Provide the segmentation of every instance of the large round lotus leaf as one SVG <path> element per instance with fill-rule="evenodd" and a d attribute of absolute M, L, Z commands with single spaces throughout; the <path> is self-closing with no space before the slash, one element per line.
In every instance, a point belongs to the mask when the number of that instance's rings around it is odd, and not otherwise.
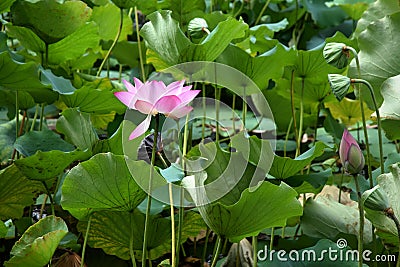
<path fill-rule="evenodd" d="M 16 242 L 11 251 L 12 258 L 4 264 L 5 266 L 20 267 L 30 266 L 31 267 L 41 267 L 47 264 L 51 259 L 59 243 L 68 232 L 67 226 L 62 219 L 54 216 L 48 216 L 30 227 L 28 229 L 22 236 L 19 241 Z"/>
<path fill-rule="evenodd" d="M 49 44 L 54 43 L 62 39 L 72 33 L 80 27 L 90 18 L 92 10 L 82 1 L 67 1 L 61 4 L 55 0 L 45 0 L 34 3 L 26 1 L 18 1 L 10 8 L 13 15 L 13 21 L 14 25 L 27 27 L 33 30 L 45 43 Z"/>
<path fill-rule="evenodd" d="M 61 203 L 63 208 L 67 210 L 76 217 L 81 218 L 88 213 L 98 210 L 131 211 L 144 200 L 146 196 L 145 192 L 141 189 L 132 176 L 127 166 L 127 163 L 135 168 L 138 176 L 142 175 L 148 177 L 150 169 L 150 165 L 142 161 L 133 161 L 127 159 L 123 156 L 108 153 L 104 154 L 97 154 L 90 159 L 81 163 L 69 171 L 62 187 L 62 198 Z"/>

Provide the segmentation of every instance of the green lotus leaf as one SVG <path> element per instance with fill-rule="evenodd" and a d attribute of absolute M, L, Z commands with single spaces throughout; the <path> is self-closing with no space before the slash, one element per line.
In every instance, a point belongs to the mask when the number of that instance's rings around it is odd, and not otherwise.
<path fill-rule="evenodd" d="M 18 1 L 10 8 L 13 15 L 13 23 L 17 26 L 23 26 L 32 29 L 42 40 L 48 44 L 54 43 L 64 38 L 72 33 L 85 23 L 90 18 L 92 11 L 84 2 L 76 1 L 68 1 L 61 3 L 55 0 L 45 0 L 37 2 Z"/>
<path fill-rule="evenodd" d="M 129 170 L 127 164 L 134 167 L 137 176 L 144 176 L 148 177 L 150 165 L 143 162 L 129 160 L 122 156 L 109 153 L 97 154 L 90 159 L 77 165 L 68 172 L 62 187 L 62 193 L 61 204 L 64 209 L 68 210 L 76 217 L 81 218 L 91 212 L 101 210 L 127 211 L 131 211 L 142 202 L 146 195 L 144 191 L 141 189 Z"/>
<path fill-rule="evenodd" d="M 2 220 L 12 218 L 21 218 L 25 207 L 33 204 L 34 203 L 33 199 L 38 191 L 43 190 L 43 188 L 39 182 L 28 180 L 19 170 L 14 164 L 0 171 L 0 219 Z"/>
<path fill-rule="evenodd" d="M 14 245 L 11 251 L 12 258 L 9 261 L 5 262 L 5 266 L 20 267 L 30 266 L 33 267 L 41 267 L 48 264 L 52 257 L 59 243 L 68 232 L 67 224 L 60 218 L 53 216 L 49 216 L 42 219 L 27 229 L 19 240 Z"/>

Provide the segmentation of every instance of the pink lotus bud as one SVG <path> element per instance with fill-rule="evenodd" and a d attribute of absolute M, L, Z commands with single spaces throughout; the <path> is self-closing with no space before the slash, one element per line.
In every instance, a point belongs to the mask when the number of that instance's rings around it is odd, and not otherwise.
<path fill-rule="evenodd" d="M 347 129 L 344 129 L 343 135 L 341 140 L 339 152 L 340 158 L 345 169 L 348 173 L 353 174 L 357 174 L 363 169 L 365 164 L 365 160 L 362 152 L 357 142 L 349 132 Z"/>

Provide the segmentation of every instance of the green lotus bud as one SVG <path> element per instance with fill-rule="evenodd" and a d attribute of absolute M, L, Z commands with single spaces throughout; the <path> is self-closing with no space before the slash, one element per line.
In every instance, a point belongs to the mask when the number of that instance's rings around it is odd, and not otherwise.
<path fill-rule="evenodd" d="M 336 98 L 340 101 L 344 98 L 348 91 L 351 83 L 351 79 L 346 76 L 341 75 L 337 74 L 328 74 L 328 78 L 332 91 Z"/>
<path fill-rule="evenodd" d="M 351 174 L 357 174 L 363 169 L 365 164 L 365 160 L 362 152 L 357 142 L 347 129 L 344 129 L 343 135 L 341 141 L 339 151 L 339 155 L 343 165 L 346 171 Z"/>
<path fill-rule="evenodd" d="M 191 20 L 188 25 L 188 31 L 192 38 L 199 38 L 203 37 L 204 33 L 210 34 L 210 30 L 209 32 L 208 27 L 207 21 L 202 18 L 195 18 Z"/>
<path fill-rule="evenodd" d="M 348 49 L 346 45 L 342 43 L 329 43 L 327 44 L 326 44 L 323 50 L 323 55 L 327 63 L 331 65 L 340 69 L 346 67 L 349 63 L 350 54 Z"/>
<path fill-rule="evenodd" d="M 364 192 L 362 196 L 362 200 L 364 204 L 364 206 L 372 210 L 384 212 L 386 210 L 390 207 L 387 194 L 386 193 L 379 185 L 375 186 L 375 187 Z"/>

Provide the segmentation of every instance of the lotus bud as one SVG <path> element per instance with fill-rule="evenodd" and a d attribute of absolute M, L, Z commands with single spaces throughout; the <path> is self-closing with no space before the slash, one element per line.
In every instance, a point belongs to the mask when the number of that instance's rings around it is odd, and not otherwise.
<path fill-rule="evenodd" d="M 188 25 L 188 31 L 190 35 L 194 38 L 199 38 L 203 37 L 204 33 L 210 34 L 210 32 L 208 29 L 208 25 L 206 21 L 202 18 L 195 18 L 191 20 Z"/>
<path fill-rule="evenodd" d="M 364 206 L 372 210 L 384 212 L 386 210 L 390 207 L 387 195 L 379 185 L 375 186 L 375 187 L 364 192 L 362 196 L 362 200 L 364 204 Z"/>
<path fill-rule="evenodd" d="M 323 50 L 323 55 L 327 63 L 337 68 L 341 69 L 347 66 L 350 56 L 349 51 L 346 45 L 342 43 L 330 43 L 326 44 Z"/>
<path fill-rule="evenodd" d="M 357 142 L 347 129 L 344 129 L 343 135 L 341 141 L 339 151 L 340 158 L 345 169 L 349 173 L 354 175 L 359 173 L 363 169 L 365 164 L 365 160 L 362 152 Z"/>
<path fill-rule="evenodd" d="M 348 91 L 351 83 L 351 79 L 346 76 L 341 75 L 337 74 L 328 74 L 328 78 L 332 91 L 336 98 L 340 101 L 344 98 Z"/>

